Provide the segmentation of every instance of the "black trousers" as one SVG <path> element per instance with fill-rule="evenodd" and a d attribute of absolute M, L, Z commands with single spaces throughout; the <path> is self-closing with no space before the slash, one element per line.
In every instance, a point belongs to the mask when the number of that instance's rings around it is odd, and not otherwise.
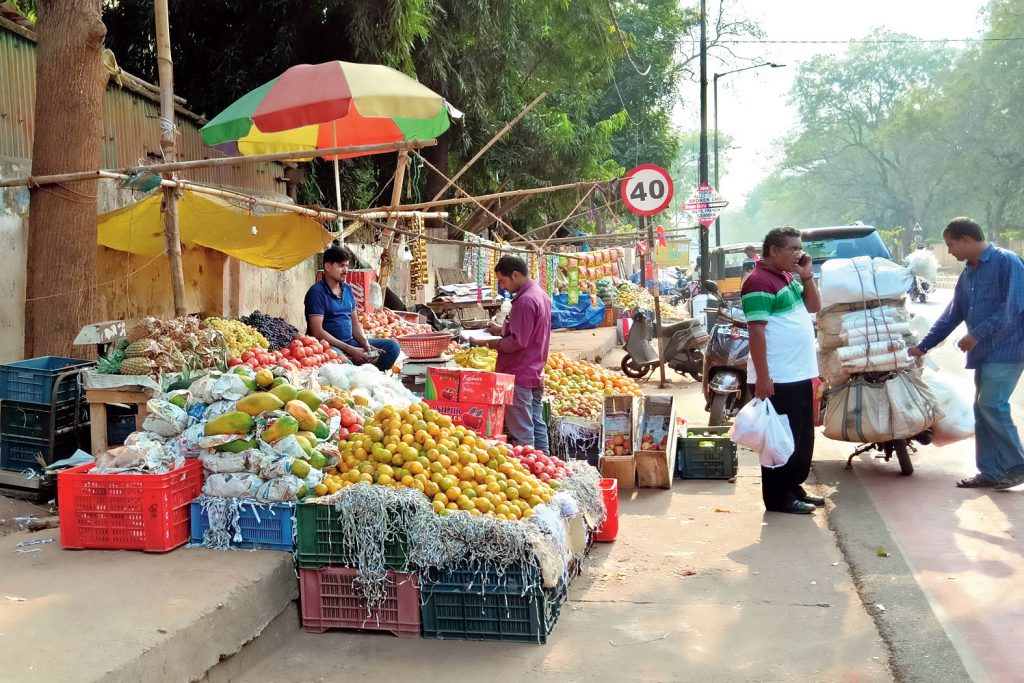
<path fill-rule="evenodd" d="M 778 511 L 794 499 L 801 499 L 806 494 L 802 486 L 809 474 L 814 444 L 813 388 L 811 379 L 798 382 L 774 384 L 774 394 L 770 400 L 777 413 L 788 418 L 794 439 L 795 450 L 786 465 L 776 468 L 761 467 L 763 503 L 768 511 Z"/>

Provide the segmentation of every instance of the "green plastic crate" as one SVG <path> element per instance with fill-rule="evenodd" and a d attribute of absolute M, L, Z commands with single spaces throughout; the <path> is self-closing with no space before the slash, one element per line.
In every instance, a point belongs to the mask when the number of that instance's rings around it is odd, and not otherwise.
<path fill-rule="evenodd" d="M 317 569 L 327 566 L 351 567 L 356 565 L 356 548 L 352 539 L 344 537 L 338 523 L 339 512 L 332 506 L 317 504 L 300 504 L 295 507 L 295 520 L 297 528 L 296 560 L 299 567 L 305 569 Z M 409 554 L 409 541 L 407 536 L 400 534 L 390 543 L 385 545 L 384 551 L 386 568 L 406 573 L 410 569 Z"/>
<path fill-rule="evenodd" d="M 691 479 L 729 479 L 735 477 L 738 469 L 737 446 L 727 436 L 730 427 L 694 427 L 687 429 L 687 433 L 693 431 L 703 435 L 694 437 L 682 436 L 678 437 L 678 446 L 676 456 L 676 478 Z"/>
<path fill-rule="evenodd" d="M 567 586 L 563 585 L 554 589 L 545 589 L 542 593 L 523 596 L 513 593 L 489 593 L 433 591 L 421 594 L 422 603 L 421 618 L 424 638 L 513 642 L 544 644 L 553 631 L 563 604 L 567 596 Z"/>

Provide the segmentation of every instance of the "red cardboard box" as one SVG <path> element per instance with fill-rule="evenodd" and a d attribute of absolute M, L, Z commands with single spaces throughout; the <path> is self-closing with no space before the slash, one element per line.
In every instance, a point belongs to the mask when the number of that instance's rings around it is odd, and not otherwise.
<path fill-rule="evenodd" d="M 350 285 L 358 308 L 368 313 L 374 312 L 375 308 L 369 304 L 369 296 L 372 283 L 376 281 L 377 275 L 375 271 L 371 270 L 349 270 L 345 281 Z"/>
<path fill-rule="evenodd" d="M 515 377 L 510 374 L 469 370 L 463 370 L 460 381 L 459 398 L 460 402 L 509 405 L 513 403 L 514 395 Z"/>
<path fill-rule="evenodd" d="M 463 425 L 477 433 L 478 435 L 490 438 L 503 433 L 504 421 L 504 405 L 493 405 L 473 403 L 453 402 L 438 400 L 426 400 L 427 405 L 442 415 L 446 415 L 450 417 L 455 425 Z"/>
<path fill-rule="evenodd" d="M 424 395 L 426 399 L 454 402 L 459 400 L 460 390 L 460 382 L 464 372 L 459 369 L 430 366 L 427 369 L 427 382 Z"/>

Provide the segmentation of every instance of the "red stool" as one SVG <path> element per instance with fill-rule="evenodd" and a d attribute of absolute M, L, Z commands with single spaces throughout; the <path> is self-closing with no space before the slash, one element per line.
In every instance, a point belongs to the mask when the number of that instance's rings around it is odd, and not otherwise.
<path fill-rule="evenodd" d="M 598 542 L 612 542 L 616 540 L 619 526 L 618 480 L 604 477 L 600 482 L 600 486 L 607 511 L 607 516 L 605 520 L 596 530 L 594 540 Z"/>

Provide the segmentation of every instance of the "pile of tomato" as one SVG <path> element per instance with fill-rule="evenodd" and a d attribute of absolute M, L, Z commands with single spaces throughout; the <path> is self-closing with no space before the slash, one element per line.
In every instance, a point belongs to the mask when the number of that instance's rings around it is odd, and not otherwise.
<path fill-rule="evenodd" d="M 240 357 L 229 358 L 228 363 L 229 367 L 240 365 L 246 365 L 255 370 L 267 368 L 280 367 L 290 370 L 318 367 L 325 363 L 339 359 L 342 356 L 325 341 L 318 340 L 308 335 L 297 337 L 289 346 L 275 351 L 259 348 L 254 348 L 244 352 Z"/>

